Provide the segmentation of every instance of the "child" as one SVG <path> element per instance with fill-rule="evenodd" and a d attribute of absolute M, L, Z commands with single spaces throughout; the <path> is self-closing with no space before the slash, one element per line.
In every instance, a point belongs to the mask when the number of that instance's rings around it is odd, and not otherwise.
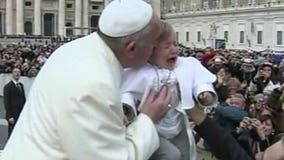
<path fill-rule="evenodd" d="M 196 58 L 184 58 L 178 57 L 178 49 L 177 47 L 175 33 L 173 29 L 169 24 L 164 22 L 164 28 L 161 35 L 158 40 L 158 45 L 148 64 L 138 69 L 126 69 L 123 74 L 124 74 L 122 82 L 122 102 L 128 106 L 134 107 L 134 109 L 139 111 L 140 108 L 139 103 L 143 101 L 151 88 L 155 89 L 159 91 L 163 85 L 167 85 L 171 92 L 171 102 L 169 105 L 170 109 L 164 117 L 159 121 L 155 123 L 160 139 L 160 148 L 154 153 L 150 159 L 187 160 L 195 160 L 196 156 L 195 143 L 185 110 L 190 109 L 195 106 L 195 100 L 202 105 L 209 107 L 215 104 L 217 98 L 214 90 L 212 84 L 216 79 L 216 77 L 206 69 L 202 65 Z"/>

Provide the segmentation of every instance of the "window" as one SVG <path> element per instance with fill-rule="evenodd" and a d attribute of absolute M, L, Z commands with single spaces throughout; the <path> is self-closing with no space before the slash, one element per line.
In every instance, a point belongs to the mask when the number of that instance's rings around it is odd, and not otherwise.
<path fill-rule="evenodd" d="M 179 39 L 179 32 L 176 32 L 176 40 L 178 43 Z"/>
<path fill-rule="evenodd" d="M 227 43 L 228 41 L 228 31 L 224 31 L 224 38 Z"/>
<path fill-rule="evenodd" d="M 73 35 L 73 29 L 71 28 L 66 28 L 66 36 L 68 37 Z M 67 27 L 71 27 L 74 25 L 70 22 L 68 22 L 64 25 Z"/>
<path fill-rule="evenodd" d="M 31 1 L 26 1 L 25 4 L 25 6 L 31 6 L 32 5 Z"/>
<path fill-rule="evenodd" d="M 203 2 L 203 7 L 204 9 L 208 9 L 209 7 L 209 2 L 207 1 L 205 2 Z"/>
<path fill-rule="evenodd" d="M 70 9 L 74 6 L 70 3 L 67 3 L 66 6 L 66 8 Z"/>
<path fill-rule="evenodd" d="M 189 32 L 186 32 L 186 41 L 189 42 Z"/>
<path fill-rule="evenodd" d="M 282 39 L 283 35 L 282 31 L 277 31 L 277 45 L 283 45 L 283 43 Z"/>
<path fill-rule="evenodd" d="M 262 31 L 257 31 L 257 44 L 262 44 Z"/>
<path fill-rule="evenodd" d="M 98 10 L 99 8 L 99 6 L 95 5 L 93 5 L 92 8 L 94 10 Z"/>
<path fill-rule="evenodd" d="M 32 35 L 33 28 L 31 27 L 33 27 L 32 22 L 28 21 L 27 20 L 24 24 L 24 31 L 26 34 L 27 35 Z"/>
<path fill-rule="evenodd" d="M 197 41 L 200 42 L 201 40 L 201 32 L 199 30 L 197 33 Z"/>
<path fill-rule="evenodd" d="M 244 43 L 244 31 L 240 31 L 240 41 L 239 41 L 241 44 Z"/>

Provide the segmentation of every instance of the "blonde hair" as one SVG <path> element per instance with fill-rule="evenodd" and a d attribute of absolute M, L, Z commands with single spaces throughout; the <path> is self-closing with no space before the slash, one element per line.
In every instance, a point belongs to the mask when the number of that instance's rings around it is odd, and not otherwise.
<path fill-rule="evenodd" d="M 173 34 L 174 30 L 173 28 L 168 22 L 162 21 L 162 25 L 161 25 L 162 27 L 160 28 L 162 28 L 160 36 L 158 38 L 158 42 L 164 41 L 165 40 Z"/>

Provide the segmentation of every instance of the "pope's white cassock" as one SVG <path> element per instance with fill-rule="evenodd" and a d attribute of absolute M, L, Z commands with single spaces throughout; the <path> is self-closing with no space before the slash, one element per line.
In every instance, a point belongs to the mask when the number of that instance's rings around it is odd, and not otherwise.
<path fill-rule="evenodd" d="M 26 103 L 15 128 L 2 154 L 2 160 L 146 160 L 158 148 L 159 144 L 158 136 L 153 123 L 146 115 L 140 114 L 136 120 L 126 128 L 123 123 L 123 112 L 121 104 L 120 91 L 121 75 L 122 67 L 110 49 L 100 38 L 96 33 L 93 34 L 64 45 L 57 50 L 46 63 L 35 80 Z"/>

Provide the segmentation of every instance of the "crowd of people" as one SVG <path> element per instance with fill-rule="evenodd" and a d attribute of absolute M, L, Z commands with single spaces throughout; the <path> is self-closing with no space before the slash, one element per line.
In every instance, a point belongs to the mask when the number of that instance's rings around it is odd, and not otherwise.
<path fill-rule="evenodd" d="M 218 96 L 219 103 L 213 112 L 212 115 L 216 120 L 224 129 L 232 134 L 238 142 L 247 152 L 251 157 L 255 157 L 276 141 L 283 135 L 284 129 L 284 110 L 283 106 L 284 92 L 284 87 L 283 83 L 284 79 L 284 54 L 273 54 L 265 52 L 254 52 L 243 50 L 215 50 L 208 48 L 204 50 L 184 50 L 180 56 L 193 56 L 200 60 L 205 67 L 216 75 L 217 79 L 214 86 Z M 206 146 L 206 141 L 201 147 L 210 150 L 210 147 Z"/>
<path fill-rule="evenodd" d="M 17 43 L 9 44 L 0 44 L 0 73 L 11 73 L 13 68 L 20 68 L 23 76 L 34 77 L 35 77 L 43 65 L 51 54 L 59 45 L 50 43 L 44 44 L 36 43 L 32 44 L 27 42 L 25 43 L 21 43 L 15 44 Z"/>

